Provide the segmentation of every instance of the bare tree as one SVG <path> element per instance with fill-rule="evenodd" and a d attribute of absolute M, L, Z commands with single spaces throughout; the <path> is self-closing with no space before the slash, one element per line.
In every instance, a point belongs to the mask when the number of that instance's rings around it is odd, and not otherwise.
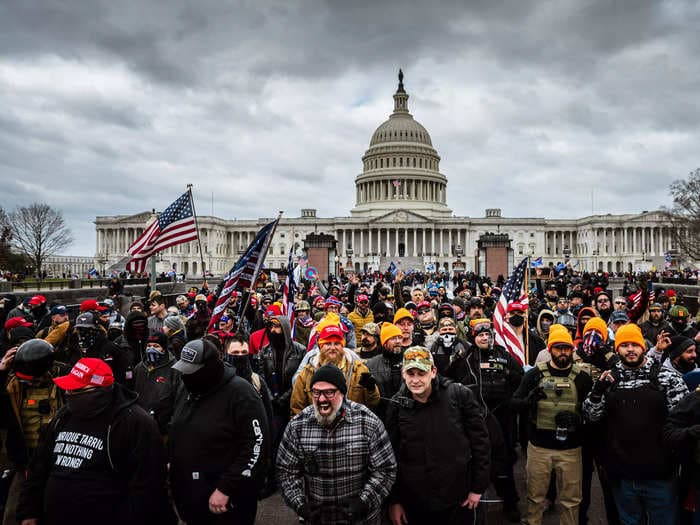
<path fill-rule="evenodd" d="M 27 207 L 18 206 L 16 210 L 8 215 L 8 223 L 12 233 L 11 243 L 16 249 L 27 256 L 32 262 L 39 278 L 41 278 L 43 263 L 47 257 L 55 254 L 60 250 L 72 244 L 73 240 L 70 230 L 66 225 L 61 212 L 53 209 L 49 205 L 41 203 L 34 203 Z"/>
<path fill-rule="evenodd" d="M 673 199 L 672 207 L 664 209 L 665 214 L 672 226 L 671 230 L 676 244 L 679 248 L 683 257 L 695 261 L 700 260 L 700 167 L 690 172 L 687 179 L 674 181 L 670 186 L 669 191 Z"/>

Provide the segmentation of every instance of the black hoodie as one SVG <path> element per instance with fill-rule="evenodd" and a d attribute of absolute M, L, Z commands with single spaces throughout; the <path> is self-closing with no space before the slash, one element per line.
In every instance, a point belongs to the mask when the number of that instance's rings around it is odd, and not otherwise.
<path fill-rule="evenodd" d="M 144 525 L 150 523 L 174 523 L 174 517 L 168 503 L 165 488 L 165 456 L 163 444 L 155 422 L 136 403 L 137 394 L 115 384 L 112 403 L 105 411 L 91 419 L 80 419 L 73 416 L 67 406 L 63 407 L 49 425 L 29 466 L 28 477 L 20 497 L 17 513 L 18 520 L 37 518 L 42 524 L 59 525 L 73 525 L 86 523 Z"/>

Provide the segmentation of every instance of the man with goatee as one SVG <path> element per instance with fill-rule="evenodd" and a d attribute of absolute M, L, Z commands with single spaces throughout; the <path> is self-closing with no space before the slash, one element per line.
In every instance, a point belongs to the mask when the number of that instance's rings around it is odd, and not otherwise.
<path fill-rule="evenodd" d="M 380 505 L 395 481 L 397 466 L 391 444 L 383 424 L 369 409 L 348 399 L 345 373 L 333 364 L 326 364 L 314 371 L 307 383 L 313 404 L 303 409 L 287 426 L 277 456 L 278 485 L 285 501 L 306 523 L 380 525 Z"/>

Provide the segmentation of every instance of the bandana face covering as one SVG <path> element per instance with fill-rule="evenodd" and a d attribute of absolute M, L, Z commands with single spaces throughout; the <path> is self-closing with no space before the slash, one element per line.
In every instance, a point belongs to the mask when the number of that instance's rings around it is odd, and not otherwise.
<path fill-rule="evenodd" d="M 65 398 L 65 403 L 72 414 L 79 419 L 90 419 L 100 414 L 111 404 L 113 397 L 113 386 L 107 387 L 100 387 L 84 391 L 71 392 L 67 391 Z"/>
<path fill-rule="evenodd" d="M 454 343 L 456 337 L 455 334 L 442 334 L 439 336 L 442 341 L 443 345 L 446 347 L 451 347 Z"/>

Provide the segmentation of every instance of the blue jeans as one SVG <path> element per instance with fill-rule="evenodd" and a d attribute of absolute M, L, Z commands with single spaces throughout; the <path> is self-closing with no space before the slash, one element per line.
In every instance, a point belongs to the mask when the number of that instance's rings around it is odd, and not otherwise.
<path fill-rule="evenodd" d="M 645 521 L 645 516 L 648 516 L 648 523 L 655 525 L 677 525 L 677 497 L 674 480 L 627 480 L 623 479 L 614 481 L 612 486 L 614 498 L 619 512 L 620 524 L 625 525 L 642 525 Z"/>

